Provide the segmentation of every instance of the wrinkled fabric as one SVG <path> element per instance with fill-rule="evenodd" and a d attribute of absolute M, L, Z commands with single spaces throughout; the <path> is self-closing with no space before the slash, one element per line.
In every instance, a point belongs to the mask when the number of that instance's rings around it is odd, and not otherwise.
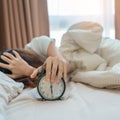
<path fill-rule="evenodd" d="M 4 73 L 0 72 L 0 120 L 6 120 L 6 115 L 7 117 L 6 112 L 8 103 L 14 98 L 20 94 L 23 90 L 24 85 L 21 83 L 16 82 L 12 79 L 5 75 Z"/>
<path fill-rule="evenodd" d="M 69 61 L 70 71 L 71 71 L 70 76 L 71 80 L 75 82 L 79 82 L 91 85 L 92 86 L 100 88 L 120 88 L 120 72 L 118 72 L 120 68 L 120 49 L 120 42 L 117 41 L 119 40 L 113 40 L 105 38 L 102 38 L 102 26 L 96 23 L 90 22 L 81 22 L 70 27 L 67 32 L 63 35 L 61 45 L 60 50 L 63 56 Z"/>

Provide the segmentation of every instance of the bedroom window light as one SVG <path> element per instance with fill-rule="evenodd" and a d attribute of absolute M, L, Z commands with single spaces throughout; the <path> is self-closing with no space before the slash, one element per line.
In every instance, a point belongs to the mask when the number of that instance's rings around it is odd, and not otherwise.
<path fill-rule="evenodd" d="M 103 36 L 107 37 L 114 38 L 115 35 L 114 30 L 114 0 L 77 0 L 48 0 L 48 7 L 50 26 L 50 37 L 54 37 L 56 40 L 56 46 L 59 47 L 60 45 L 61 38 L 63 34 L 64 33 L 65 33 L 69 26 L 70 26 L 75 23 L 77 23 L 83 21 L 91 21 L 98 22 L 104 27 L 104 31 Z"/>

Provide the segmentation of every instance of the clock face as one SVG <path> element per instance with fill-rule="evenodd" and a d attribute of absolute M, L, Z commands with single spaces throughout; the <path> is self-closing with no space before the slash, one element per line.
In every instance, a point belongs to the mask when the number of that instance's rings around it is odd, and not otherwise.
<path fill-rule="evenodd" d="M 56 100 L 60 98 L 60 96 L 61 98 L 64 93 L 65 91 L 65 83 L 63 79 L 62 78 L 59 84 L 55 82 L 53 83 L 49 82 L 51 81 L 46 80 L 46 78 L 44 74 L 41 78 L 39 75 L 38 80 L 37 88 L 38 92 L 43 99 L 48 100 Z"/>

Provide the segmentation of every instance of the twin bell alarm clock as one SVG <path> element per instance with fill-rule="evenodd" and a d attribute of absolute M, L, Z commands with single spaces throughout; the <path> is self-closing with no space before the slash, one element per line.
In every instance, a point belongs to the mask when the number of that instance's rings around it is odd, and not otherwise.
<path fill-rule="evenodd" d="M 53 82 L 46 80 L 46 73 L 45 69 L 42 69 L 42 71 L 38 73 L 36 80 L 37 80 L 37 90 L 39 94 L 43 100 L 53 101 L 56 100 L 60 100 L 64 93 L 66 88 L 66 86 L 65 82 L 63 78 L 61 78 L 60 83 Z M 57 74 L 56 77 L 57 79 Z"/>

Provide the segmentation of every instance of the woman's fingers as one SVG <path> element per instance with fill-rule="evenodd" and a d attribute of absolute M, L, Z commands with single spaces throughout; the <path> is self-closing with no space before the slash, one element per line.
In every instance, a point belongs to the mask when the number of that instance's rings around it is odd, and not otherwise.
<path fill-rule="evenodd" d="M 0 61 L 0 67 L 2 68 L 9 69 L 9 65 L 7 64 L 1 63 Z"/>
<path fill-rule="evenodd" d="M 53 63 L 52 67 L 51 80 L 53 82 L 55 82 L 56 78 L 56 74 L 58 71 L 57 72 L 58 66 L 58 62 L 56 58 Z"/>
<path fill-rule="evenodd" d="M 12 60 L 13 59 L 15 59 L 15 57 L 11 54 L 7 52 L 5 52 L 2 54 Z"/>
<path fill-rule="evenodd" d="M 48 57 L 44 64 L 38 68 L 34 70 L 32 74 L 30 76 L 31 78 L 35 78 L 37 76 L 38 72 L 42 70 L 43 69 L 47 70 L 46 71 L 46 80 L 53 82 L 59 83 L 63 76 L 64 74 L 64 78 L 66 81 L 67 77 L 67 64 L 64 60 L 60 59 L 57 57 Z"/>
<path fill-rule="evenodd" d="M 10 59 L 7 57 L 3 55 L 1 55 L 1 59 L 6 62 L 9 63 L 11 63 L 11 59 Z"/>
<path fill-rule="evenodd" d="M 62 63 L 59 63 L 58 71 L 57 78 L 57 83 L 59 83 L 63 75 L 63 69 L 64 65 L 63 67 Z"/>
<path fill-rule="evenodd" d="M 15 60 L 16 58 L 21 58 L 19 54 L 15 50 L 13 50 L 14 55 L 10 54 L 10 53 L 6 52 L 3 53 L 3 55 L 1 55 L 1 59 L 8 63 L 9 64 L 14 61 L 13 60 Z M 14 55 L 15 55 L 15 56 Z"/>
<path fill-rule="evenodd" d="M 6 74 L 7 76 L 13 79 L 15 79 L 15 76 L 12 74 Z"/>
<path fill-rule="evenodd" d="M 49 82 L 51 78 L 51 74 L 52 62 L 52 58 L 50 56 L 45 63 L 46 65 L 46 78 Z"/>
<path fill-rule="evenodd" d="M 17 51 L 13 50 L 13 52 L 16 57 L 17 58 L 21 58 L 21 57 Z"/>
<path fill-rule="evenodd" d="M 62 59 L 61 59 L 57 57 L 50 57 L 46 60 L 45 65 L 46 63 L 46 79 L 48 80 L 52 80 L 50 81 L 59 83 L 61 79 L 63 76 L 64 74 L 64 79 L 67 80 L 67 62 Z"/>
<path fill-rule="evenodd" d="M 31 78 L 35 78 L 36 77 L 38 73 L 42 71 L 42 66 L 38 67 L 40 68 L 35 69 L 31 75 L 30 76 Z"/>
<path fill-rule="evenodd" d="M 67 64 L 65 62 L 63 68 L 64 68 L 63 71 L 64 75 L 63 73 L 64 77 L 64 80 L 67 81 Z"/>

